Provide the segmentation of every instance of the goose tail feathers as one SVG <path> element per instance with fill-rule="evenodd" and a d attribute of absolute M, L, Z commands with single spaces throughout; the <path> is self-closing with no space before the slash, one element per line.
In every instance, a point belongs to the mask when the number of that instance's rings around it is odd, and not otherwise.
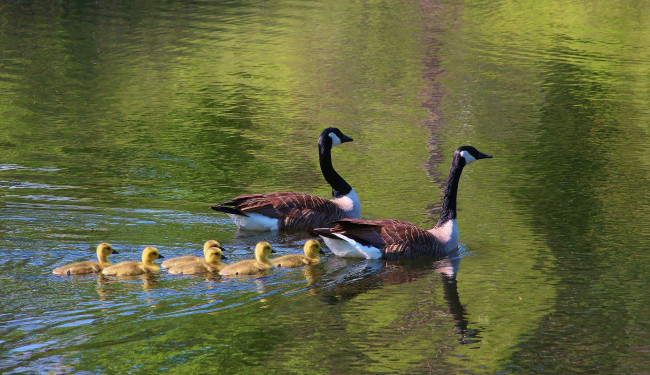
<path fill-rule="evenodd" d="M 353 219 L 343 219 L 332 223 L 333 228 L 317 228 L 311 231 L 320 236 L 328 248 L 336 255 L 342 257 L 374 259 L 378 259 L 383 257 L 382 249 L 386 246 L 381 236 L 381 227 L 373 224 Z"/>
<path fill-rule="evenodd" d="M 242 211 L 238 209 L 232 207 L 224 206 L 225 203 L 228 203 L 226 202 L 209 207 L 212 209 L 216 211 L 225 213 L 230 214 L 238 215 L 248 217 L 248 215 Z"/>
<path fill-rule="evenodd" d="M 331 231 L 332 228 L 315 228 L 310 230 L 309 229 L 308 233 L 313 236 L 319 236 L 329 238 L 338 238 L 338 237 L 334 235 Z"/>
<path fill-rule="evenodd" d="M 343 236 L 365 246 L 371 246 L 381 248 L 385 245 L 384 239 L 381 236 L 381 225 L 380 225 L 360 219 L 341 219 L 330 224 L 334 225 L 330 228 L 316 228 L 311 231 L 324 238 L 341 239 Z"/>

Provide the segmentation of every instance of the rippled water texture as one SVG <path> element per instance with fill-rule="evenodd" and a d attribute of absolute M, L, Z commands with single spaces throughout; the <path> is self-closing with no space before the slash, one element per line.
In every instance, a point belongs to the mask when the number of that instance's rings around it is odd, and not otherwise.
<path fill-rule="evenodd" d="M 362 1 L 209 2 L 0 2 L 0 355 L 0 373 L 303 373 L 326 374 L 423 373 L 646 373 L 649 367 L 650 159 L 650 6 L 645 1 Z M 333 165 L 361 196 L 363 218 L 398 218 L 429 228 L 435 224 L 453 150 L 467 143 L 495 157 L 464 168 L 458 199 L 460 238 L 463 245 L 459 259 L 421 262 L 346 261 L 328 253 L 318 266 L 235 280 L 212 276 L 155 275 L 146 277 L 53 276 L 53 267 L 93 258 L 96 245 L 107 240 L 119 252 L 111 261 L 138 260 L 144 245 L 155 245 L 166 258 L 200 253 L 204 240 L 219 239 L 231 261 L 252 257 L 254 243 L 267 239 L 279 255 L 301 252 L 308 235 L 239 232 L 225 215 L 210 211 L 208 206 L 246 192 L 296 191 L 328 197 L 330 189 L 319 172 L 316 143 L 320 131 L 334 125 L 355 140 L 333 149 Z"/>

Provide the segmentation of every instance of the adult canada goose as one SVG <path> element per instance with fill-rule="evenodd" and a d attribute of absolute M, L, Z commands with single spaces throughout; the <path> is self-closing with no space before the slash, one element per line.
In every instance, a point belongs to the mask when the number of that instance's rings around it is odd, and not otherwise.
<path fill-rule="evenodd" d="M 188 274 L 211 273 L 217 273 L 227 265 L 220 260 L 228 259 L 223 255 L 221 247 L 209 247 L 204 252 L 206 258 L 193 261 L 181 263 L 169 268 L 169 274 Z"/>
<path fill-rule="evenodd" d="M 161 268 L 154 264 L 153 261 L 160 258 L 164 258 L 155 247 L 148 246 L 143 249 L 142 256 L 142 262 L 133 261 L 121 262 L 107 267 L 102 270 L 102 275 L 127 276 L 140 275 L 145 274 L 159 272 Z"/>
<path fill-rule="evenodd" d="M 301 267 L 307 265 L 314 265 L 319 263 L 321 259 L 319 254 L 324 254 L 320 244 L 317 240 L 311 239 L 304 244 L 304 255 L 300 254 L 291 254 L 282 256 L 272 259 L 272 262 L 275 267 L 288 268 Z"/>
<path fill-rule="evenodd" d="M 77 275 L 95 273 L 99 273 L 104 268 L 111 264 L 107 258 L 110 255 L 119 253 L 114 250 L 111 244 L 104 242 L 98 245 L 96 251 L 97 257 L 99 261 L 94 261 L 78 262 L 58 267 L 53 270 L 53 274 L 58 275 Z"/>
<path fill-rule="evenodd" d="M 161 265 L 164 269 L 168 269 L 174 266 L 186 263 L 200 261 L 207 259 L 208 255 L 212 248 L 218 248 L 221 253 L 224 249 L 221 246 L 218 241 L 214 240 L 209 240 L 204 243 L 203 250 L 203 257 L 189 255 L 166 259 Z"/>
<path fill-rule="evenodd" d="M 376 259 L 422 258 L 426 257 L 441 258 L 457 248 L 459 235 L 456 221 L 457 215 L 456 206 L 458 185 L 463 168 L 468 164 L 480 159 L 493 157 L 480 152 L 471 146 L 462 146 L 455 151 L 443 199 L 440 217 L 436 226 L 428 231 L 405 221 L 389 219 L 385 220 L 368 220 L 346 219 L 335 221 L 333 228 L 317 228 L 312 231 L 320 235 L 331 251 L 338 256 L 345 257 Z"/>
<path fill-rule="evenodd" d="M 275 253 L 268 242 L 261 241 L 256 244 L 255 251 L 255 259 L 241 261 L 228 265 L 219 271 L 219 275 L 226 276 L 250 275 L 262 273 L 274 267 L 268 257 L 271 253 Z"/>
<path fill-rule="evenodd" d="M 214 210 L 228 214 L 239 228 L 251 230 L 279 230 L 298 231 L 327 226 L 333 221 L 345 218 L 360 218 L 361 208 L 359 198 L 352 188 L 333 168 L 331 158 L 331 148 L 354 139 L 345 135 L 337 128 L 329 127 L 321 133 L 318 143 L 320 167 L 324 177 L 332 188 L 332 200 L 311 195 L 289 192 L 243 195 L 210 207 Z"/>

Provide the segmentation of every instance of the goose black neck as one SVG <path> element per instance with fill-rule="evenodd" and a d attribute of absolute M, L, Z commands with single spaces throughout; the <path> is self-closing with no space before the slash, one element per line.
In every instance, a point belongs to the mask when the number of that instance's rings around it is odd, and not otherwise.
<path fill-rule="evenodd" d="M 466 161 L 457 154 L 455 154 L 449 174 L 444 194 L 440 216 L 437 226 L 441 226 L 446 222 L 457 218 L 457 193 L 460 177 Z"/>
<path fill-rule="evenodd" d="M 331 141 L 329 145 L 319 141 L 319 158 L 321 170 L 325 180 L 329 183 L 332 188 L 332 195 L 334 199 L 348 194 L 352 189 L 350 185 L 334 170 L 331 159 L 331 148 L 332 150 Z"/>

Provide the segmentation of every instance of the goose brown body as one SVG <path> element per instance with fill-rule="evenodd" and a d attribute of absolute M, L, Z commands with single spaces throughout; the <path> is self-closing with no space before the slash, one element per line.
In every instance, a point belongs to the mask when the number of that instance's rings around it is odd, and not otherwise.
<path fill-rule="evenodd" d="M 298 231 L 327 226 L 333 221 L 339 220 L 348 217 L 348 213 L 331 200 L 312 195 L 287 192 L 275 192 L 277 193 L 242 195 L 213 207 L 213 209 L 236 215 L 247 216 L 253 213 L 277 220 L 277 229 L 288 231 Z"/>
<path fill-rule="evenodd" d="M 304 246 L 304 255 L 300 254 L 294 254 L 286 255 L 272 259 L 273 265 L 279 268 L 292 268 L 318 264 L 321 260 L 319 254 L 323 252 L 320 244 L 317 240 L 309 239 Z"/>
<path fill-rule="evenodd" d="M 208 257 L 208 253 L 211 248 L 219 248 L 221 252 L 223 249 L 217 240 L 209 240 L 204 243 L 203 250 L 203 257 L 189 255 L 167 259 L 160 265 L 165 269 L 168 269 L 175 266 L 186 263 L 195 262 L 199 262 L 204 260 Z"/>
<path fill-rule="evenodd" d="M 263 242 L 258 242 L 255 248 L 255 259 L 244 260 L 228 265 L 219 271 L 219 274 L 223 276 L 235 276 L 259 274 L 269 270 L 274 267 L 268 256 L 272 253 L 274 253 L 269 243 L 262 241 Z"/>
<path fill-rule="evenodd" d="M 221 247 L 211 247 L 205 250 L 205 259 L 201 259 L 189 262 L 182 263 L 169 268 L 169 273 L 174 274 L 188 274 L 211 273 L 217 273 L 227 265 L 220 260 L 228 258 L 223 256 Z"/>
<path fill-rule="evenodd" d="M 406 221 L 392 219 L 374 220 L 365 220 L 346 219 L 335 222 L 329 233 L 333 234 L 340 234 L 346 237 L 352 238 L 361 245 L 382 249 L 382 259 L 388 260 L 404 258 L 423 258 L 427 257 L 438 258 L 446 256 L 444 242 L 439 240 L 434 232 L 428 231 Z"/>
<path fill-rule="evenodd" d="M 153 261 L 163 257 L 155 247 L 148 246 L 144 248 L 142 255 L 142 261 L 140 262 L 133 261 L 121 262 L 104 268 L 101 273 L 104 275 L 121 276 L 132 276 L 160 272 L 160 267 L 154 264 Z"/>
<path fill-rule="evenodd" d="M 96 250 L 98 261 L 94 261 L 78 262 L 58 267 L 53 270 L 53 274 L 58 275 L 78 275 L 94 273 L 98 273 L 111 264 L 107 258 L 110 255 L 119 253 L 114 250 L 111 244 L 105 242 L 99 244 Z"/>
<path fill-rule="evenodd" d="M 455 151 L 443 199 L 440 218 L 436 226 L 428 231 L 406 221 L 390 219 L 378 220 L 344 219 L 334 222 L 332 228 L 317 228 L 312 231 L 321 236 L 327 245 L 336 255 L 352 257 L 392 259 L 409 258 L 441 258 L 458 248 L 458 230 L 456 222 L 456 203 L 458 184 L 464 166 L 477 160 L 493 157 L 482 153 L 470 146 L 462 146 Z"/>
<path fill-rule="evenodd" d="M 328 227 L 330 222 L 345 218 L 359 218 L 361 211 L 360 203 L 355 191 L 351 187 L 333 168 L 331 160 L 331 147 L 353 140 L 336 128 L 326 128 L 319 137 L 319 158 L 322 174 L 332 188 L 332 199 L 327 199 L 312 195 L 292 192 L 280 192 L 274 193 L 242 195 L 210 207 L 215 211 L 224 212 L 230 216 L 239 228 L 254 230 L 270 230 L 303 231 L 318 227 Z"/>

